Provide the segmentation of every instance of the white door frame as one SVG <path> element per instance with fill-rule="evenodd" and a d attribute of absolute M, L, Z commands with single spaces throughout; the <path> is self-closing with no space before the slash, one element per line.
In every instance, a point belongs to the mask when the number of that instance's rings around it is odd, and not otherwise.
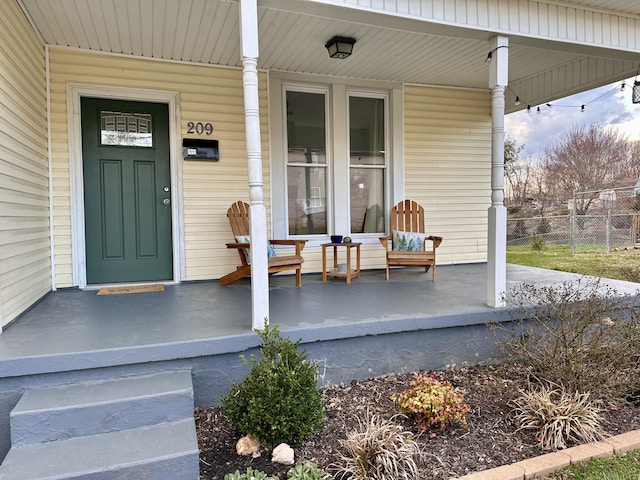
<path fill-rule="evenodd" d="M 67 112 L 69 156 L 72 262 L 73 285 L 83 288 L 87 287 L 84 209 L 84 186 L 82 152 L 82 136 L 80 110 L 80 97 L 91 97 L 167 104 L 169 109 L 169 132 L 172 216 L 173 268 L 174 282 L 180 282 L 185 276 L 184 227 L 181 148 L 180 143 L 181 131 L 180 127 L 179 94 L 176 92 L 85 84 L 67 83 Z"/>

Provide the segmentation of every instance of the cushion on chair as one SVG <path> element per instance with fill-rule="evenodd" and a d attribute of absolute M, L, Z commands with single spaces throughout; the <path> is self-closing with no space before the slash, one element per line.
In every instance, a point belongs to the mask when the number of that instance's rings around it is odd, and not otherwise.
<path fill-rule="evenodd" d="M 399 231 L 393 230 L 393 251 L 417 251 L 419 252 L 424 251 L 425 234 L 423 233 Z"/>
<path fill-rule="evenodd" d="M 267 258 L 273 258 L 277 256 L 275 250 L 269 241 L 267 241 Z M 239 235 L 235 237 L 237 243 L 251 243 L 250 235 Z M 251 257 L 250 248 L 244 250 L 245 255 L 248 265 L 251 261 Z"/>

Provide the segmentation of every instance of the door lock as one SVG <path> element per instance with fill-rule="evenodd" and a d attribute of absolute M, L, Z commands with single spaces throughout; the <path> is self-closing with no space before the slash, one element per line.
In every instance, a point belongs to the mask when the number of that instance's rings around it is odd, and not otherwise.
<path fill-rule="evenodd" d="M 163 199 L 163 203 L 165 206 L 169 206 L 171 202 L 172 201 L 168 198 L 164 198 L 166 199 Z"/>

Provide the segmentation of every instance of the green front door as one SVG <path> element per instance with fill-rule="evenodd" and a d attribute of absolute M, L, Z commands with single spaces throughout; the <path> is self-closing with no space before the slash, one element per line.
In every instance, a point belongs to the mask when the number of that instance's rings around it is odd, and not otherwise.
<path fill-rule="evenodd" d="M 170 177 L 168 105 L 162 104 L 88 98 L 82 98 L 81 106 L 86 254 L 87 284 L 172 280 L 171 188 Z"/>

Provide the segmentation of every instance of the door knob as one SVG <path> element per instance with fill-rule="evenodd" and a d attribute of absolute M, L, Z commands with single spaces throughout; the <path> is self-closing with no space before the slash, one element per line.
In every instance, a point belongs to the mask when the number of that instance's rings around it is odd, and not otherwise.
<path fill-rule="evenodd" d="M 163 198 L 163 203 L 165 206 L 169 206 L 171 202 L 169 198 L 165 198 L 164 200 Z"/>

